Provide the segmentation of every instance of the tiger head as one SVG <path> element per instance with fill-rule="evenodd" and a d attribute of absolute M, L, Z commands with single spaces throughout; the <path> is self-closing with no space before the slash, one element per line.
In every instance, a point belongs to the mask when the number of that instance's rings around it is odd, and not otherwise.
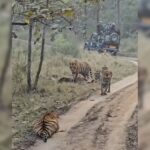
<path fill-rule="evenodd" d="M 111 79 L 112 75 L 112 72 L 107 70 L 105 70 L 103 74 L 103 78 L 108 79 L 108 80 Z"/>
<path fill-rule="evenodd" d="M 108 70 L 108 68 L 105 64 L 102 68 L 102 71 Z"/>
<path fill-rule="evenodd" d="M 48 132 L 42 132 L 40 136 L 45 143 L 46 143 L 48 138 L 49 138 L 49 136 Z"/>
<path fill-rule="evenodd" d="M 46 116 L 48 116 L 52 119 L 58 119 L 59 117 L 59 116 L 56 112 L 52 111 L 47 113 L 46 112 Z"/>
<path fill-rule="evenodd" d="M 76 72 L 78 68 L 78 61 L 76 60 L 72 60 L 74 61 L 70 61 L 69 65 L 70 67 L 71 72 L 72 70 L 72 73 L 76 73 Z"/>

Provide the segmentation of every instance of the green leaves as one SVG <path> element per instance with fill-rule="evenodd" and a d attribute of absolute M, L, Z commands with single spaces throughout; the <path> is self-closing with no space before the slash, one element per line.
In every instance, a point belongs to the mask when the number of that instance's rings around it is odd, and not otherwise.
<path fill-rule="evenodd" d="M 74 19 L 75 15 L 75 13 L 73 9 L 69 7 L 70 8 L 65 8 L 54 10 L 51 8 L 43 8 L 39 10 L 31 10 L 31 9 L 27 11 L 24 15 L 24 22 L 29 24 L 30 20 L 30 19 L 37 20 L 41 19 L 50 20 L 55 19 L 55 18 L 63 16 L 64 17 L 70 19 Z"/>
<path fill-rule="evenodd" d="M 74 18 L 75 14 L 74 10 L 71 8 L 65 8 L 67 9 L 63 9 L 62 12 L 63 16 L 68 17 Z"/>

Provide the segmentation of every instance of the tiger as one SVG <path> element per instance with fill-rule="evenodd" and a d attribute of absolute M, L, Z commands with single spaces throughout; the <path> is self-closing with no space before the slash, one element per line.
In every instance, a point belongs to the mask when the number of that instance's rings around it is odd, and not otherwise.
<path fill-rule="evenodd" d="M 108 68 L 105 64 L 102 68 L 102 75 L 107 69 L 108 71 Z"/>
<path fill-rule="evenodd" d="M 100 70 L 96 70 L 94 74 L 95 83 L 96 81 L 100 81 L 101 77 L 101 71 Z"/>
<path fill-rule="evenodd" d="M 107 92 L 110 92 L 111 81 L 112 75 L 112 71 L 107 70 L 103 70 L 103 71 L 101 79 L 101 95 L 107 95 Z"/>
<path fill-rule="evenodd" d="M 33 124 L 33 129 L 36 134 L 45 142 L 47 142 L 47 139 L 52 137 L 53 134 L 57 132 L 58 132 L 59 128 L 58 118 L 59 118 L 58 114 L 54 112 L 48 112 L 46 113 L 39 119 Z"/>
<path fill-rule="evenodd" d="M 87 82 L 91 77 L 92 81 L 90 82 L 94 81 L 92 75 L 92 70 L 90 65 L 86 62 L 81 62 L 77 60 L 72 60 L 72 62 L 71 60 L 69 64 L 70 68 L 71 72 L 72 72 L 73 78 L 73 82 L 76 82 L 79 74 L 81 74 Z"/>
<path fill-rule="evenodd" d="M 104 71 L 109 69 L 108 68 L 106 65 L 104 65 L 101 70 L 97 69 L 94 74 L 95 79 L 94 77 L 96 83 L 97 80 L 98 81 L 102 80 L 101 79 L 101 77 Z"/>

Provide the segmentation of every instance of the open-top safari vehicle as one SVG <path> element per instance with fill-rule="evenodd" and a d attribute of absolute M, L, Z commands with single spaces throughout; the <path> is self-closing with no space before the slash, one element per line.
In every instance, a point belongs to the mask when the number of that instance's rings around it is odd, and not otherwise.
<path fill-rule="evenodd" d="M 90 38 L 86 43 L 85 41 L 84 48 L 85 49 L 86 49 L 90 51 L 96 51 L 100 52 L 100 53 L 105 51 L 111 53 L 112 55 L 116 55 L 119 50 L 120 40 L 120 31 L 116 29 L 116 25 L 113 23 L 111 24 L 104 25 L 100 24 L 97 27 L 97 31 L 96 33 L 92 33 L 91 37 Z"/>

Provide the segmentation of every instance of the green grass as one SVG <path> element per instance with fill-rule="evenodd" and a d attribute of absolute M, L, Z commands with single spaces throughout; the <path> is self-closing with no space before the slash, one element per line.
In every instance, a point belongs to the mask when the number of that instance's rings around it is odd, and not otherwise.
<path fill-rule="evenodd" d="M 130 37 L 122 39 L 121 38 L 120 48 L 119 55 L 125 56 L 128 57 L 137 57 L 138 53 L 138 41 L 136 36 L 132 37 Z"/>

